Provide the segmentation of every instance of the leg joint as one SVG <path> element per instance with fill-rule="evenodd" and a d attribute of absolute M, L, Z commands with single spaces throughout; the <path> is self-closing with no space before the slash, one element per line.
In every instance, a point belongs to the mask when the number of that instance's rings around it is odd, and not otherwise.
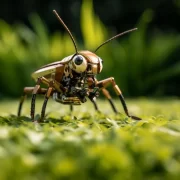
<path fill-rule="evenodd" d="M 113 77 L 112 77 L 105 79 L 98 82 L 97 83 L 96 85 L 100 88 L 104 88 L 108 86 L 110 84 L 112 84 L 114 87 L 116 85 L 115 81 Z"/>

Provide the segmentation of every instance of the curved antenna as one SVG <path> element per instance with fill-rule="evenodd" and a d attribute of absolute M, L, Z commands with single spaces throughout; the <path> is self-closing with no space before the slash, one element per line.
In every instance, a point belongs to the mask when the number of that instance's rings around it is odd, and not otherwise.
<path fill-rule="evenodd" d="M 77 50 L 77 46 L 73 37 L 73 36 L 70 31 L 66 25 L 60 17 L 56 11 L 57 10 L 53 10 L 54 13 L 57 17 L 61 24 L 62 24 L 69 34 L 74 45 L 76 53 L 76 55 L 78 51 Z"/>
<path fill-rule="evenodd" d="M 130 32 L 137 30 L 137 28 L 133 28 L 133 29 L 128 30 L 116 35 L 111 38 L 107 40 L 96 48 L 94 52 L 95 52 L 101 47 L 111 41 L 117 38 L 118 37 L 119 37 Z"/>

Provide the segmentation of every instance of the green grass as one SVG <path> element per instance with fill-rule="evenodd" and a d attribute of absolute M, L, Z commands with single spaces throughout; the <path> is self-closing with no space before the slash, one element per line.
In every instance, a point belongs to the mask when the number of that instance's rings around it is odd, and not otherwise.
<path fill-rule="evenodd" d="M 0 103 L 0 179 L 24 179 L 28 180 L 51 179 L 125 179 L 173 179 L 180 179 L 180 113 L 179 109 L 180 105 L 180 100 L 174 99 L 153 100 L 142 98 L 137 100 L 127 100 L 130 113 L 142 117 L 143 121 L 134 121 L 124 115 L 114 115 L 108 103 L 102 100 L 98 101 L 103 113 L 97 113 L 93 110 L 93 106 L 89 102 L 75 108 L 74 112 L 70 116 L 68 106 L 64 106 L 53 101 L 50 101 L 47 107 L 47 116 L 45 122 L 40 124 L 32 123 L 28 115 L 31 101 L 27 100 L 23 109 L 23 116 L 19 118 L 15 117 L 18 101 L 7 100 Z M 42 105 L 42 101 L 38 99 L 37 106 L 37 113 L 40 113 L 40 108 Z M 123 112 L 119 101 L 115 102 L 120 111 Z"/>

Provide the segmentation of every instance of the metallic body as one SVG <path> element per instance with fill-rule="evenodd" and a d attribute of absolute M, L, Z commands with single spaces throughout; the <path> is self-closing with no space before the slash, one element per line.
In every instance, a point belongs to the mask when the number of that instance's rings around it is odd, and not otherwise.
<path fill-rule="evenodd" d="M 126 115 L 136 120 L 140 120 L 140 118 L 133 116 L 129 115 L 128 110 L 120 89 L 116 83 L 113 77 L 112 77 L 99 81 L 95 78 L 97 74 L 101 73 L 102 69 L 102 62 L 101 58 L 94 53 L 89 51 L 78 51 L 74 40 L 69 30 L 61 19 L 55 11 L 54 11 L 57 16 L 70 35 L 75 47 L 76 53 L 65 58 L 60 61 L 54 62 L 50 64 L 44 66 L 39 69 L 32 74 L 32 78 L 37 82 L 35 87 L 24 87 L 24 93 L 20 101 L 18 112 L 18 116 L 20 116 L 23 102 L 25 98 L 28 93 L 32 93 L 31 110 L 31 117 L 34 121 L 35 109 L 35 102 L 37 94 L 41 94 L 45 95 L 41 113 L 41 117 L 39 121 L 43 120 L 45 116 L 45 111 L 48 100 L 51 97 L 58 103 L 70 105 L 72 111 L 72 105 L 80 105 L 86 102 L 88 97 L 93 104 L 96 110 L 99 111 L 98 107 L 96 103 L 96 99 L 99 95 L 99 92 L 102 92 L 108 100 L 114 112 L 118 113 L 116 108 L 109 93 L 106 88 L 108 85 L 112 85 L 115 92 L 119 97 L 125 111 Z M 41 84 L 45 84 L 48 88 L 41 88 Z M 108 42 L 107 40 L 103 45 Z M 97 49 L 102 46 L 101 44 Z M 112 40 L 113 38 L 109 39 Z"/>

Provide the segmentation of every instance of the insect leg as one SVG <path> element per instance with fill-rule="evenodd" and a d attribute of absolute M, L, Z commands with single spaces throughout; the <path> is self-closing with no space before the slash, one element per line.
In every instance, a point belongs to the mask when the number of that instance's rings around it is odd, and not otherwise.
<path fill-rule="evenodd" d="M 25 87 L 24 90 L 23 95 L 21 97 L 19 104 L 17 116 L 20 116 L 21 114 L 22 107 L 25 100 L 27 96 L 27 94 L 29 94 L 33 92 L 34 88 L 35 87 Z M 42 88 L 40 88 L 37 93 L 40 94 L 45 94 L 47 90 L 48 89 Z"/>
<path fill-rule="evenodd" d="M 118 96 L 122 104 L 124 110 L 127 116 L 132 118 L 133 119 L 137 120 L 141 120 L 141 118 L 134 116 L 132 116 L 129 114 L 127 106 L 121 91 L 117 84 L 116 83 L 113 77 L 109 77 L 111 78 L 108 78 L 104 80 L 102 80 L 96 83 L 96 87 L 97 86 L 102 89 L 109 85 L 110 84 L 112 85 L 114 90 Z"/>
<path fill-rule="evenodd" d="M 23 92 L 23 96 L 22 94 L 19 104 L 17 116 L 20 116 L 21 114 L 22 107 L 25 100 L 27 96 L 27 94 L 29 94 L 33 92 L 34 88 L 35 87 L 25 87 Z M 40 94 L 45 94 L 47 90 L 48 89 L 42 88 L 40 88 L 37 93 Z"/>
<path fill-rule="evenodd" d="M 31 119 L 34 120 L 35 108 L 36 95 L 38 91 L 40 88 L 41 79 L 38 79 L 37 83 L 32 92 L 31 106 L 31 110 L 30 115 L 31 115 Z"/>
<path fill-rule="evenodd" d="M 111 95 L 110 95 L 108 90 L 104 88 L 100 89 L 102 90 L 102 92 L 104 95 L 108 100 L 112 108 L 115 113 L 119 113 L 118 112 L 112 100 Z"/>
<path fill-rule="evenodd" d="M 42 108 L 40 121 L 42 121 L 44 119 L 45 115 L 46 106 L 49 98 L 51 95 L 53 88 L 51 87 L 49 87 L 47 91 L 45 96 L 44 101 Z"/>
<path fill-rule="evenodd" d="M 25 87 L 23 91 L 24 91 L 22 96 L 21 97 L 18 109 L 18 112 L 17 116 L 20 116 L 21 114 L 22 107 L 25 99 L 26 99 L 27 94 L 32 93 L 32 92 L 34 88 L 35 87 Z"/>
<path fill-rule="evenodd" d="M 74 105 L 70 104 L 70 112 L 74 111 L 73 110 L 73 106 Z"/>
<path fill-rule="evenodd" d="M 130 117 L 133 119 L 137 120 L 141 120 L 141 118 L 131 115 L 129 115 L 128 109 L 124 98 L 122 94 L 120 94 L 119 97 L 124 109 L 125 113 Z"/>
<path fill-rule="evenodd" d="M 25 100 L 27 95 L 26 95 L 25 91 L 21 97 L 19 104 L 17 116 L 20 117 L 23 103 L 24 103 L 24 99 Z"/>
<path fill-rule="evenodd" d="M 93 104 L 96 111 L 99 112 L 100 112 L 100 111 L 96 102 L 96 99 L 92 98 L 89 97 L 89 98 Z"/>

